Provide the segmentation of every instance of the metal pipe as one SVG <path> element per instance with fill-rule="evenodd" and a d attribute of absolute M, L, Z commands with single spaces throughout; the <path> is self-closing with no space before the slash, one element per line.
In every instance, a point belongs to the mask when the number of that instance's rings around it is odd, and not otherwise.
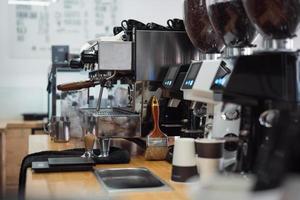
<path fill-rule="evenodd" d="M 98 111 L 96 112 L 99 112 L 101 108 L 101 104 L 103 92 L 103 89 L 104 85 L 100 84 L 100 90 L 98 98 L 97 106 L 96 110 Z M 116 76 L 116 72 L 115 70 L 111 76 L 107 78 L 103 81 L 104 83 L 111 80 L 112 79 Z"/>
<path fill-rule="evenodd" d="M 101 107 L 102 96 L 103 92 L 103 86 L 100 86 L 100 89 L 97 103 L 97 109 L 96 107 L 97 112 L 99 112 Z"/>
<path fill-rule="evenodd" d="M 99 141 L 100 149 L 100 155 L 97 157 L 101 158 L 110 156 L 109 155 L 110 145 L 110 138 L 99 138 L 98 141 Z"/>

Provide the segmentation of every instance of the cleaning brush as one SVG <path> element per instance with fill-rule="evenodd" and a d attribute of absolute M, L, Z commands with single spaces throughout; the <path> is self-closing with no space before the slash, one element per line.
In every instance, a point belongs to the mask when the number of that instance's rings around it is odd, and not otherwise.
<path fill-rule="evenodd" d="M 147 145 L 146 151 L 145 154 L 145 159 L 148 160 L 163 160 L 165 159 L 168 152 L 168 137 L 160 130 L 159 125 L 159 105 L 158 100 L 156 96 L 153 96 L 151 102 L 151 106 L 153 121 L 154 125 L 153 129 L 147 137 L 146 145 Z"/>

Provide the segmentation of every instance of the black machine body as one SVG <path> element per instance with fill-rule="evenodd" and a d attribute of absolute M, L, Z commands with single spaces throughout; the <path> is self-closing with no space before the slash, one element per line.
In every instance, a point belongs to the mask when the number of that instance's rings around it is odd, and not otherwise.
<path fill-rule="evenodd" d="M 235 60 L 234 69 L 228 80 L 221 83 L 216 81 L 212 88 L 214 91 L 216 100 L 228 101 L 245 105 L 256 106 L 260 101 L 271 100 L 278 106 L 283 106 L 293 104 L 300 102 L 300 87 L 299 82 L 300 80 L 299 53 L 286 51 L 287 52 L 262 52 L 247 56 L 240 56 Z"/>
<path fill-rule="evenodd" d="M 244 171 L 253 173 L 257 176 L 257 180 L 254 190 L 265 190 L 274 188 L 280 186 L 286 175 L 290 173 L 300 173 L 300 154 L 300 149 L 297 141 L 300 141 L 300 73 L 299 52 L 295 51 L 269 51 L 264 52 L 258 52 L 252 55 L 236 57 L 232 73 L 228 75 L 228 80 L 221 82 L 216 80 L 212 86 L 215 99 L 242 105 L 242 119 L 240 136 L 247 148 L 246 152 L 240 152 L 238 157 L 239 171 Z"/>
<path fill-rule="evenodd" d="M 173 65 L 175 66 L 170 66 L 168 70 L 162 83 L 164 88 L 168 91 L 168 96 L 175 98 L 182 99 L 183 99 L 183 93 L 180 89 L 185 77 L 190 65 Z"/>

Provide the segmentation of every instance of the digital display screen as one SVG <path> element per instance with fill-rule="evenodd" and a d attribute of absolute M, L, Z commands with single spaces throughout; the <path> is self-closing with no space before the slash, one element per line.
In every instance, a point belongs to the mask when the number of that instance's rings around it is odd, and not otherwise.
<path fill-rule="evenodd" d="M 196 75 L 197 75 L 201 65 L 201 63 L 194 63 L 196 64 L 192 64 L 191 68 L 188 75 L 186 79 L 195 79 Z"/>
<path fill-rule="evenodd" d="M 220 65 L 220 66 L 217 72 L 216 77 L 218 78 L 222 78 L 226 76 L 231 73 L 231 70 L 227 67 L 224 65 Z"/>
<path fill-rule="evenodd" d="M 191 89 L 193 86 L 195 82 L 195 80 L 197 76 L 199 71 L 202 64 L 202 62 L 198 62 L 200 63 L 195 63 L 191 64 L 189 71 L 187 75 L 183 84 L 182 89 Z"/>
<path fill-rule="evenodd" d="M 167 80 L 172 80 L 176 78 L 175 76 L 177 72 L 178 68 L 179 67 L 171 67 L 169 70 L 168 75 L 166 79 Z"/>
<path fill-rule="evenodd" d="M 221 64 L 218 70 L 213 83 L 212 88 L 212 89 L 223 88 L 227 83 L 229 79 L 231 73 L 231 69 L 226 66 L 226 63 L 225 66 L 223 62 L 223 65 Z"/>

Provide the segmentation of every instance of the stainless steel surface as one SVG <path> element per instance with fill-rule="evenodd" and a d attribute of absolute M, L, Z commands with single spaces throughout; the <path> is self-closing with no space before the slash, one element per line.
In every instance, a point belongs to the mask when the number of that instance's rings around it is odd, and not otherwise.
<path fill-rule="evenodd" d="M 216 60 L 220 58 L 221 56 L 221 54 L 215 54 L 217 53 L 213 54 L 201 54 L 200 60 Z"/>
<path fill-rule="evenodd" d="M 181 64 L 190 64 L 191 60 L 199 60 L 200 53 L 192 44 L 187 36 L 186 32 L 164 31 L 148 31 L 138 30 L 135 35 L 136 39 L 135 43 L 136 47 L 135 66 L 136 70 L 136 80 L 147 81 L 160 81 L 164 78 L 162 72 L 172 65 Z"/>
<path fill-rule="evenodd" d="M 171 190 L 171 187 L 164 181 L 155 175 L 149 170 L 145 168 L 116 168 L 114 169 L 97 169 L 95 172 L 96 177 L 108 192 L 132 192 L 136 191 L 137 192 L 153 190 L 157 191 L 166 190 Z"/>
<path fill-rule="evenodd" d="M 50 136 L 54 141 L 55 142 L 68 142 L 70 138 L 70 122 L 67 118 L 63 117 L 52 117 L 48 127 L 49 127 L 50 130 L 49 131 Z"/>
<path fill-rule="evenodd" d="M 118 76 L 113 77 L 112 84 L 116 82 L 120 76 L 126 76 L 129 80 L 126 79 L 126 84 L 130 84 L 131 87 L 128 88 L 128 93 L 122 93 L 123 96 L 127 94 L 126 99 L 130 99 L 126 105 L 111 107 L 120 107 L 120 109 L 109 109 L 103 108 L 99 109 L 99 105 L 93 110 L 81 110 L 82 127 L 85 133 L 88 131 L 95 134 L 99 139 L 102 156 L 109 155 L 105 149 L 109 149 L 109 142 L 104 139 L 119 138 L 128 138 L 141 137 L 141 127 L 142 122 L 148 115 L 147 106 L 150 98 L 154 95 L 160 97 L 162 92 L 161 88 L 154 82 L 162 81 L 165 75 L 166 70 L 172 65 L 179 64 L 188 64 L 193 60 L 199 60 L 200 56 L 199 52 L 191 43 L 185 31 L 167 31 L 139 30 L 134 33 L 133 42 L 126 42 L 122 41 L 114 42 L 99 42 L 99 73 L 90 73 L 91 80 L 97 78 L 100 80 L 104 73 L 118 73 Z M 181 100 L 171 101 L 169 106 L 177 106 Z M 124 70 L 132 72 L 133 78 L 126 72 Z M 100 91 L 99 98 L 102 96 Z"/>
<path fill-rule="evenodd" d="M 98 112 L 94 112 L 92 116 L 95 120 L 96 124 L 96 136 L 99 137 L 117 137 L 121 138 L 140 137 L 141 133 L 140 126 L 141 128 L 140 116 L 138 113 L 134 113 L 120 109 L 113 108 L 115 109 L 102 109 Z"/>
<path fill-rule="evenodd" d="M 94 134 L 99 138 L 126 138 L 139 137 L 141 136 L 140 123 L 140 114 L 128 111 L 123 109 L 117 108 L 107 109 L 109 108 L 102 109 L 98 112 L 95 108 L 81 108 L 81 116 L 82 126 L 87 129 L 92 133 L 96 133 Z"/>
<path fill-rule="evenodd" d="M 49 134 L 50 138 L 53 139 L 54 139 L 56 133 L 55 132 L 55 123 L 57 120 L 58 118 L 58 121 L 60 117 L 58 117 L 52 116 L 49 121 L 49 122 L 45 124 L 43 128 L 45 132 L 45 133 Z"/>
<path fill-rule="evenodd" d="M 110 138 L 100 138 L 98 139 L 99 143 L 100 151 L 100 155 L 98 157 L 102 158 L 103 157 L 107 157 L 109 156 L 110 144 Z"/>
<path fill-rule="evenodd" d="M 161 88 L 157 88 L 153 89 L 151 86 L 151 82 L 149 81 L 140 81 L 136 82 L 134 87 L 135 89 L 133 99 L 134 99 L 133 103 L 134 111 L 138 113 L 140 113 L 141 119 L 143 121 L 148 119 L 146 117 L 149 111 L 147 110 L 148 104 L 152 96 L 156 96 L 156 97 L 160 98 L 162 94 L 162 90 Z"/>
<path fill-rule="evenodd" d="M 96 134 L 95 133 L 95 128 L 96 122 L 94 118 L 92 116 L 96 109 L 97 108 L 80 108 L 79 111 L 80 120 L 80 124 L 82 128 L 83 133 L 82 136 L 83 136 L 88 133 Z"/>
<path fill-rule="evenodd" d="M 223 57 L 227 58 L 239 56 L 244 55 L 251 55 L 253 52 L 253 48 L 234 48 L 228 47 L 226 48 L 225 48 L 224 52 Z"/>
<path fill-rule="evenodd" d="M 99 54 L 98 52 L 99 68 L 101 70 L 117 70 L 121 71 L 126 70 L 131 70 L 132 68 L 132 42 L 118 41 L 102 41 L 100 42 L 99 43 Z"/>
<path fill-rule="evenodd" d="M 104 87 L 100 86 L 100 89 L 98 97 L 97 106 L 97 111 L 100 111 L 101 106 L 101 102 L 103 93 L 103 88 Z"/>
<path fill-rule="evenodd" d="M 99 157 L 108 157 L 109 153 L 111 138 L 130 138 L 141 137 L 141 125 L 140 114 L 121 109 L 117 108 L 108 109 L 106 108 L 99 111 L 95 108 L 81 108 L 80 111 L 81 124 L 83 131 L 85 131 L 94 134 L 98 137 L 98 141 L 100 152 Z"/>
<path fill-rule="evenodd" d="M 278 40 L 268 39 L 264 39 L 263 41 L 263 45 L 266 50 L 280 51 L 281 50 L 293 50 L 293 39 L 284 39 Z"/>

